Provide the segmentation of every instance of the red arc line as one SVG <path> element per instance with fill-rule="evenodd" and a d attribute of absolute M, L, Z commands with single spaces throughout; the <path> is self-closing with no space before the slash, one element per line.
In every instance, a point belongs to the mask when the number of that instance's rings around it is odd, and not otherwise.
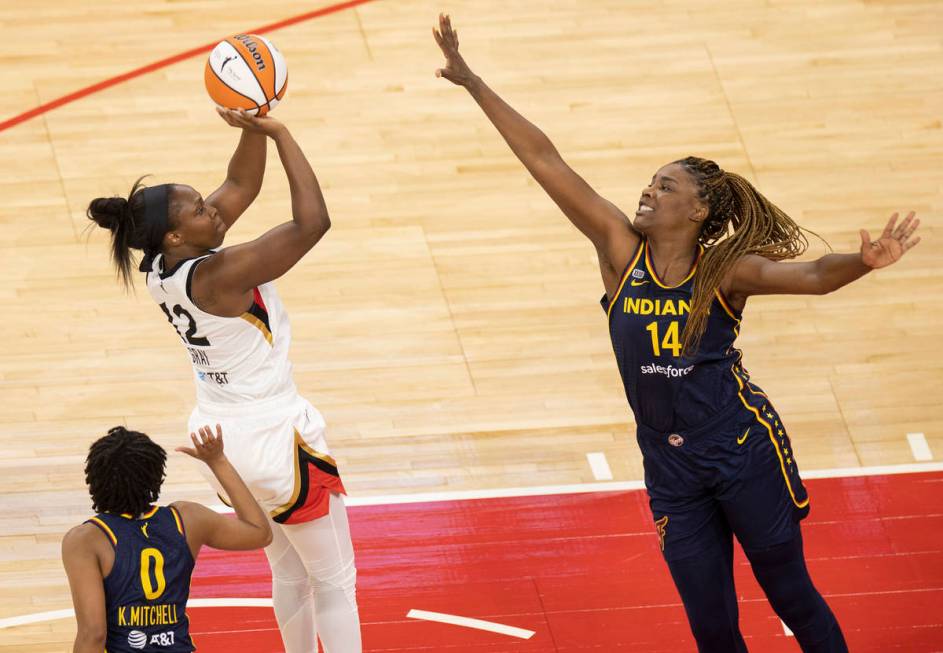
<path fill-rule="evenodd" d="M 0 132 L 33 118 L 80 99 L 124 82 L 210 51 L 218 42 L 199 46 L 102 81 L 40 105 L 0 123 Z M 262 34 L 309 20 L 346 10 L 374 0 L 348 0 L 348 1 L 325 7 L 281 20 L 277 22 L 246 31 L 246 33 Z"/>

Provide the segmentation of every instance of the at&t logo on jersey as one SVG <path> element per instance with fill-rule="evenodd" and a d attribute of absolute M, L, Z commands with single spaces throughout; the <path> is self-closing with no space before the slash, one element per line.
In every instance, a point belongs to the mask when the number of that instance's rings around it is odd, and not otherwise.
<path fill-rule="evenodd" d="M 128 636 L 128 644 L 131 648 L 138 649 L 143 649 L 147 643 L 147 637 L 145 633 L 135 630 L 131 630 Z"/>
<path fill-rule="evenodd" d="M 200 371 L 198 374 L 198 378 L 202 381 L 213 382 L 219 385 L 226 385 L 229 383 L 228 372 L 206 372 Z"/>
<path fill-rule="evenodd" d="M 134 630 L 128 634 L 128 644 L 131 648 L 141 650 L 147 645 L 161 647 L 165 647 L 172 646 L 175 642 L 174 631 L 168 631 L 160 633 L 156 633 L 151 636 L 149 642 L 146 634 L 140 631 Z"/>

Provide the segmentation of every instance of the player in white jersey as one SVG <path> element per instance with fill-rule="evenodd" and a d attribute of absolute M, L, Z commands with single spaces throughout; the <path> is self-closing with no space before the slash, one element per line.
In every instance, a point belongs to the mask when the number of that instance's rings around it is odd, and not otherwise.
<path fill-rule="evenodd" d="M 273 542 L 266 550 L 273 576 L 273 602 L 286 653 L 316 653 L 318 637 L 327 653 L 360 653 L 362 646 L 355 594 L 354 556 L 343 500 L 344 488 L 325 440 L 325 423 L 319 412 L 296 392 L 289 359 L 290 329 L 287 315 L 272 281 L 283 275 L 319 241 L 331 225 L 317 179 L 300 148 L 282 123 L 269 117 L 255 118 L 240 112 L 219 110 L 221 118 L 243 131 L 223 184 L 205 199 L 193 188 L 176 183 L 144 188 L 138 179 L 127 198 L 97 198 L 90 203 L 88 217 L 112 233 L 112 257 L 126 285 L 131 283 L 132 249 L 143 251 L 140 270 L 145 272 L 148 291 L 179 335 L 192 362 L 198 400 L 190 419 L 190 431 L 205 423 L 220 423 L 227 434 L 227 456 L 273 521 Z M 220 249 L 227 230 L 254 200 L 260 190 L 265 166 L 267 138 L 274 140 L 289 181 L 293 218 L 250 242 Z M 207 478 L 225 501 L 223 490 L 210 474 Z"/>

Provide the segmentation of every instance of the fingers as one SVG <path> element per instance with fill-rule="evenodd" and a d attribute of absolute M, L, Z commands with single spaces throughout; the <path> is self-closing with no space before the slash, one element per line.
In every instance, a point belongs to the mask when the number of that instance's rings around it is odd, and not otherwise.
<path fill-rule="evenodd" d="M 920 220 L 915 217 L 915 212 L 911 211 L 898 229 L 900 233 L 900 237 L 901 241 L 909 239 L 920 224 Z"/>
<path fill-rule="evenodd" d="M 216 428 L 218 435 L 214 434 L 212 428 L 208 425 L 203 426 L 200 430 L 202 442 L 205 448 L 217 448 L 220 446 L 221 438 L 221 426 L 217 423 Z"/>
<path fill-rule="evenodd" d="M 862 247 L 865 248 L 869 247 L 871 244 L 870 236 L 867 230 L 861 229 L 859 232 L 861 239 L 862 243 Z"/>
<path fill-rule="evenodd" d="M 235 120 L 231 114 L 231 110 L 224 109 L 217 106 L 216 110 L 218 114 L 229 126 L 235 127 L 239 127 Z"/>
<path fill-rule="evenodd" d="M 905 252 L 915 246 L 920 242 L 921 238 L 922 237 L 918 236 L 904 243 L 903 244 L 903 251 Z"/>
<path fill-rule="evenodd" d="M 190 432 L 190 439 L 193 444 L 193 448 L 187 447 L 179 447 L 174 449 L 198 459 L 206 461 L 221 454 L 223 449 L 223 436 L 221 424 L 216 424 L 216 430 L 215 435 L 210 425 L 205 425 L 199 428 L 196 433 Z"/>
<path fill-rule="evenodd" d="M 450 49 L 457 50 L 458 46 L 457 32 L 451 27 L 450 17 L 446 14 L 439 13 L 439 30 L 435 30 L 437 43 L 442 47 L 449 47 Z"/>
<path fill-rule="evenodd" d="M 894 212 L 890 218 L 882 233 L 882 238 L 888 238 L 892 237 L 893 232 L 895 224 L 899 216 L 898 212 Z"/>
<path fill-rule="evenodd" d="M 217 107 L 217 113 L 231 126 L 244 129 L 259 129 L 261 126 L 261 118 L 250 115 L 243 109 L 226 109 Z"/>
<path fill-rule="evenodd" d="M 239 112 L 235 110 L 216 107 L 217 112 L 228 125 L 235 127 L 240 127 L 242 126 L 239 121 L 240 116 Z"/>
<path fill-rule="evenodd" d="M 908 226 L 909 227 L 914 218 L 914 212 L 910 212 L 905 218 L 894 230 L 894 238 L 901 239 L 908 230 Z"/>

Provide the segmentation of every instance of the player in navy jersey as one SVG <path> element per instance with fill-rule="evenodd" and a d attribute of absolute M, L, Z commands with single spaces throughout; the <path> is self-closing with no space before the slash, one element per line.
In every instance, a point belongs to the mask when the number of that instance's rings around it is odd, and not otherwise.
<path fill-rule="evenodd" d="M 73 653 L 157 653 L 184 653 L 196 650 L 190 636 L 186 608 L 194 562 L 203 545 L 230 550 L 256 549 L 268 545 L 273 538 L 268 519 L 224 454 L 222 432 L 219 425 L 215 436 L 208 426 L 200 429 L 200 436 L 190 433 L 193 446 L 176 449 L 206 463 L 231 498 L 237 519 L 229 519 L 197 503 L 177 502 L 165 507 L 155 505 L 165 476 L 166 452 L 144 434 L 116 426 L 91 446 L 85 470 L 94 509 L 99 513 L 67 533 L 62 542 L 62 558 L 69 579 L 78 628 Z"/>
<path fill-rule="evenodd" d="M 862 229 L 860 253 L 827 255 L 811 262 L 784 263 L 804 252 L 808 244 L 802 229 L 743 178 L 701 158 L 689 157 L 661 167 L 642 192 L 634 221 L 588 186 L 565 162 L 547 137 L 508 105 L 472 72 L 458 51 L 458 37 L 446 15 L 432 32 L 447 61 L 435 74 L 467 89 L 537 182 L 596 248 L 605 292 L 602 302 L 608 316 L 613 349 L 637 427 L 637 439 L 643 454 L 646 486 L 662 550 L 684 605 L 699 652 L 747 651 L 738 623 L 738 608 L 733 576 L 733 536 L 739 540 L 772 607 L 794 634 L 803 651 L 847 651 L 838 622 L 810 579 L 805 563 L 799 522 L 809 511 L 809 502 L 784 425 L 768 397 L 749 378 L 734 343 L 747 297 L 765 294 L 826 294 L 897 260 L 920 240 L 912 235 L 920 222 L 911 213 L 899 224 L 894 213 L 877 241 Z"/>

